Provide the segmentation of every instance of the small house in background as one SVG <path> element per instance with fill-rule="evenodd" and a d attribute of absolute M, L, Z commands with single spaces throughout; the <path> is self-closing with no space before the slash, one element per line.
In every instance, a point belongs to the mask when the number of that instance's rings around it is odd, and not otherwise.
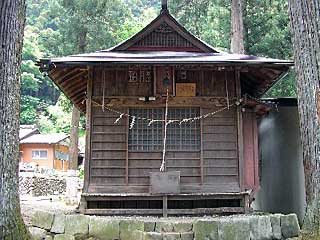
<path fill-rule="evenodd" d="M 68 170 L 69 150 L 69 136 L 60 133 L 56 134 L 43 134 L 35 133 L 37 134 L 30 135 L 20 140 L 20 157 L 22 163 L 28 163 L 40 166 L 39 168 L 60 170 L 64 171 Z"/>
<path fill-rule="evenodd" d="M 82 195 L 81 210 L 86 214 L 110 215 L 121 214 L 169 214 L 173 215 L 188 214 L 238 213 L 248 211 L 250 203 L 259 188 L 258 160 L 258 142 L 257 117 L 266 112 L 270 108 L 258 100 L 271 86 L 285 75 L 293 63 L 289 61 L 244 55 L 223 53 L 192 35 L 171 16 L 167 8 L 167 1 L 163 1 L 161 14 L 142 30 L 131 38 L 110 49 L 84 54 L 40 60 L 39 66 L 80 110 L 86 113 L 86 153 L 84 187 Z M 165 181 L 160 177 L 159 168 L 164 171 Z"/>

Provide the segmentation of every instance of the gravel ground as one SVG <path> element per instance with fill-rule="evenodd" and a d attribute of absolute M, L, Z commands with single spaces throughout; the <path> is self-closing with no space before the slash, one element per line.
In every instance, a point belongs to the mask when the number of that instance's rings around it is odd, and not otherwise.
<path fill-rule="evenodd" d="M 42 197 L 20 196 L 21 213 L 26 224 L 29 225 L 31 222 L 31 217 L 33 212 L 39 210 L 47 211 L 55 213 L 63 213 L 67 214 L 76 213 L 77 209 L 77 206 L 69 206 L 65 205 L 63 201 L 63 197 L 51 196 Z"/>

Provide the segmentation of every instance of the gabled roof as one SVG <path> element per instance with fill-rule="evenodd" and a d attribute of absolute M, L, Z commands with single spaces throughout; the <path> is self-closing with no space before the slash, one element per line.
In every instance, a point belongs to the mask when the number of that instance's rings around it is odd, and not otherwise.
<path fill-rule="evenodd" d="M 89 66 L 96 66 L 132 65 L 138 64 L 147 65 L 159 64 L 178 65 L 192 65 L 216 67 L 220 67 L 229 66 L 241 69 L 241 86 L 243 94 L 249 94 L 255 97 L 261 97 L 271 86 L 285 75 L 288 71 L 290 66 L 293 66 L 293 62 L 283 60 L 244 55 L 223 53 L 218 51 L 189 32 L 172 17 L 166 9 L 161 14 L 142 30 L 127 40 L 110 49 L 98 51 L 93 53 L 80 54 L 57 58 L 41 59 L 39 63 L 40 70 L 48 73 L 49 76 L 64 93 L 82 112 L 87 108 L 85 104 Z"/>
<path fill-rule="evenodd" d="M 162 11 L 160 15 L 156 18 L 149 24 L 139 32 L 130 38 L 111 48 L 107 50 L 110 51 L 137 50 L 158 50 L 175 49 L 175 51 L 180 51 L 178 50 L 185 51 L 205 52 L 218 53 L 218 51 L 211 46 L 198 38 L 185 29 L 168 11 Z M 165 42 L 169 42 L 173 40 L 172 44 L 172 48 L 162 45 L 160 41 L 152 43 L 152 35 L 157 33 L 170 34 L 173 39 L 168 38 L 162 40 Z M 147 39 L 146 43 L 140 42 Z"/>
<path fill-rule="evenodd" d="M 55 133 L 53 134 L 36 134 L 26 138 L 20 141 L 20 144 L 56 144 L 68 138 L 69 136 L 63 133 Z"/>
<path fill-rule="evenodd" d="M 20 125 L 19 135 L 19 139 L 22 140 L 34 134 L 38 134 L 40 133 L 38 129 L 37 129 L 35 125 Z"/>

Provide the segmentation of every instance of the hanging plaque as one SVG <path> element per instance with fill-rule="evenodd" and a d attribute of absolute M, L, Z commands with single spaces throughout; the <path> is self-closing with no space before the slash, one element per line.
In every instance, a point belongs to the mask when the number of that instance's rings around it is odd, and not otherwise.
<path fill-rule="evenodd" d="M 176 83 L 176 96 L 181 97 L 192 97 L 196 96 L 196 83 Z"/>

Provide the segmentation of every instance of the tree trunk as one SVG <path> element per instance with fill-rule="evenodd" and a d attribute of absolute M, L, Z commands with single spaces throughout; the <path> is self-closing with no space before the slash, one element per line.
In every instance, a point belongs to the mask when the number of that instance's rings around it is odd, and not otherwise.
<path fill-rule="evenodd" d="M 294 48 L 295 68 L 297 76 L 298 110 L 299 109 L 301 133 L 302 137 L 303 156 L 305 176 L 307 208 L 303 226 L 304 229 L 316 236 L 319 236 L 320 218 L 320 197 L 319 193 L 320 189 L 320 130 L 319 126 L 320 120 L 320 7 L 319 0 L 289 0 L 289 10 L 291 26 L 292 31 Z"/>
<path fill-rule="evenodd" d="M 18 188 L 19 141 L 18 134 L 19 124 L 19 104 L 20 92 L 19 69 L 21 61 L 21 54 L 23 38 L 23 31 L 25 20 L 25 0 L 2 0 L 0 3 L 0 78 L 0 239 L 29 239 L 30 237 L 21 217 Z"/>
<path fill-rule="evenodd" d="M 78 148 L 79 130 L 80 112 L 73 104 L 72 117 L 71 129 L 70 138 L 70 154 L 69 169 L 72 170 L 77 170 L 78 164 Z"/>
<path fill-rule="evenodd" d="M 78 166 L 78 149 L 79 131 L 80 111 L 77 109 L 75 105 L 73 105 L 72 116 L 71 124 L 70 141 L 70 160 L 69 169 L 72 170 L 76 170 Z M 78 32 L 78 45 L 79 53 L 84 53 L 86 48 L 87 42 L 87 33 L 88 31 L 86 27 L 82 26 L 82 30 Z"/>
<path fill-rule="evenodd" d="M 233 53 L 244 54 L 244 26 L 243 22 L 244 8 L 245 5 L 244 0 L 231 0 L 231 52 Z"/>

